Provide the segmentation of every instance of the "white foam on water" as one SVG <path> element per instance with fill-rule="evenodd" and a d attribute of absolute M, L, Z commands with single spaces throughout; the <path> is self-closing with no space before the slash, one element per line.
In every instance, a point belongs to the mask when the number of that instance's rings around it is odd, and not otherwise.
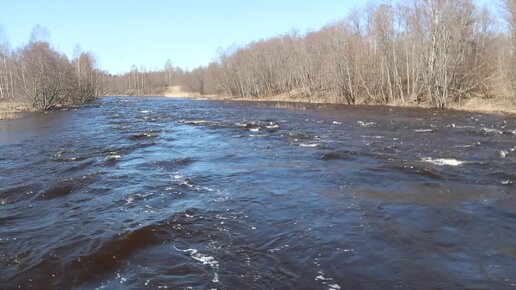
<path fill-rule="evenodd" d="M 176 181 L 176 185 L 184 186 L 188 188 L 196 191 L 199 192 L 203 191 L 214 192 L 215 190 L 211 188 L 207 187 L 200 186 L 193 184 L 190 180 L 185 177 L 181 175 L 176 173 L 176 174 L 170 176 Z M 166 188 L 167 191 L 173 188 Z"/>
<path fill-rule="evenodd" d="M 376 124 L 375 122 L 368 122 L 360 121 L 361 120 L 357 121 L 357 124 L 362 127 L 370 127 Z"/>
<path fill-rule="evenodd" d="M 282 251 L 280 250 L 285 249 L 291 247 L 287 244 L 274 248 L 267 250 L 267 252 L 272 253 Z"/>
<path fill-rule="evenodd" d="M 120 275 L 121 274 L 117 272 L 116 275 L 116 279 L 118 279 L 120 284 L 122 284 L 126 282 L 127 280 L 128 279 Z"/>
<path fill-rule="evenodd" d="M 488 128 L 485 127 L 481 128 L 481 132 L 482 131 L 486 133 L 492 133 L 499 134 L 503 134 L 503 132 L 497 129 L 492 128 Z"/>
<path fill-rule="evenodd" d="M 421 133 L 427 133 L 434 132 L 434 130 L 432 129 L 415 129 L 414 132 Z"/>
<path fill-rule="evenodd" d="M 342 122 L 337 121 L 333 121 L 333 124 L 336 125 L 342 125 Z"/>
<path fill-rule="evenodd" d="M 145 201 L 147 197 L 154 195 L 154 193 L 152 192 L 149 192 L 145 193 L 139 193 L 133 194 L 129 196 L 124 198 L 124 200 L 127 202 L 124 204 L 130 204 L 136 200 L 138 199 L 139 200 L 144 199 Z"/>
<path fill-rule="evenodd" d="M 182 122 L 186 124 L 198 125 L 202 125 L 208 123 L 208 121 L 200 119 L 198 120 L 186 120 Z"/>
<path fill-rule="evenodd" d="M 363 135 L 360 137 L 365 138 L 378 139 L 382 139 L 385 137 L 383 136 L 378 136 L 380 135 L 376 136 Z"/>
<path fill-rule="evenodd" d="M 218 283 L 220 282 L 219 277 L 217 271 L 216 273 L 215 271 L 214 276 L 212 280 L 213 283 Z"/>
<path fill-rule="evenodd" d="M 195 260 L 200 262 L 204 265 L 208 265 L 213 269 L 218 270 L 219 268 L 219 264 L 217 260 L 213 257 L 205 254 L 199 253 L 200 252 L 196 249 L 191 248 L 183 250 L 179 249 L 174 245 L 173 247 L 178 251 L 182 252 L 189 253 L 190 257 Z M 212 279 L 213 284 L 214 283 L 218 283 L 220 282 L 218 273 L 216 271 Z"/>
<path fill-rule="evenodd" d="M 105 157 L 107 158 L 104 159 L 109 160 L 118 160 L 122 158 L 122 156 L 121 155 L 111 154 Z"/>
<path fill-rule="evenodd" d="M 427 157 L 429 158 L 422 158 L 422 161 L 426 162 L 439 166 L 460 166 L 465 164 L 466 162 L 450 158 L 438 158 L 434 159 Z"/>
<path fill-rule="evenodd" d="M 197 249 L 190 248 L 185 250 L 178 249 L 178 248 L 174 246 L 174 250 L 175 249 L 181 252 L 189 253 L 191 258 L 202 263 L 204 265 L 208 265 L 214 269 L 218 269 L 219 265 L 218 261 L 213 257 L 211 256 L 200 253 Z"/>
<path fill-rule="evenodd" d="M 461 129 L 472 129 L 476 128 L 474 126 L 464 125 L 463 126 L 459 125 L 456 125 L 452 128 Z"/>
<path fill-rule="evenodd" d="M 148 110 L 142 110 L 140 111 L 139 112 L 139 113 L 146 114 L 150 113 L 150 111 Z"/>
<path fill-rule="evenodd" d="M 318 271 L 317 275 L 314 280 L 317 281 L 322 281 L 321 283 L 328 286 L 328 289 L 332 290 L 336 290 L 341 289 L 340 285 L 337 284 L 332 282 L 334 279 L 330 277 L 324 277 L 324 275 L 325 275 L 323 271 Z M 329 284 L 332 283 L 334 284 Z"/>
<path fill-rule="evenodd" d="M 334 279 L 329 277 L 324 277 L 324 272 L 322 271 L 318 271 L 318 275 L 316 276 L 314 280 L 317 281 L 321 281 L 319 280 L 326 281 L 331 281 Z"/>
<path fill-rule="evenodd" d="M 272 124 L 274 125 L 270 125 L 264 126 L 268 129 L 279 129 L 279 125 L 277 124 Z"/>
<path fill-rule="evenodd" d="M 321 145 L 317 143 L 302 143 L 298 145 L 300 146 L 298 147 L 304 147 L 313 148 L 318 147 Z"/>
<path fill-rule="evenodd" d="M 177 184 L 181 186 L 185 186 L 189 188 L 194 189 L 195 186 L 185 177 L 179 174 L 176 174 L 172 176 L 177 182 Z"/>
<path fill-rule="evenodd" d="M 251 128 L 250 131 L 252 132 L 256 132 L 260 131 L 260 128 Z"/>

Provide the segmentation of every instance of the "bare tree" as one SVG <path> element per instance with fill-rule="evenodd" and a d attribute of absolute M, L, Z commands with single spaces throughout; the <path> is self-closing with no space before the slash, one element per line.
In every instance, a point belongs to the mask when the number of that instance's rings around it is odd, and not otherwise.
<path fill-rule="evenodd" d="M 77 92 L 80 102 L 86 102 L 91 100 L 95 98 L 97 94 L 98 86 L 98 79 L 96 67 L 94 57 L 89 53 L 80 53 L 79 57 L 73 62 L 76 68 L 77 88 Z"/>
<path fill-rule="evenodd" d="M 24 94 L 30 103 L 34 108 L 46 110 L 51 108 L 64 99 L 63 91 L 65 60 L 63 56 L 58 54 L 50 48 L 48 43 L 44 42 L 32 42 L 20 52 L 20 56 L 21 70 L 20 74 L 22 87 Z"/>
<path fill-rule="evenodd" d="M 501 95 L 515 95 L 515 0 L 504 0 L 510 35 L 492 29 L 492 15 L 485 9 L 480 9 L 474 5 L 474 0 L 414 0 L 396 4 L 370 4 L 363 9 L 354 11 L 344 20 L 305 34 L 294 32 L 250 43 L 242 47 L 232 46 L 220 54 L 214 63 L 189 72 L 174 68 L 169 60 L 163 70 L 148 71 L 134 67 L 127 74 L 116 76 L 103 75 L 109 92 L 139 94 L 159 91 L 168 86 L 177 85 L 203 93 L 216 93 L 242 98 L 252 98 L 278 95 L 353 104 L 358 102 L 367 103 L 412 102 L 429 104 L 442 109 L 450 102 L 461 102 L 466 99 L 476 97 L 486 98 Z"/>

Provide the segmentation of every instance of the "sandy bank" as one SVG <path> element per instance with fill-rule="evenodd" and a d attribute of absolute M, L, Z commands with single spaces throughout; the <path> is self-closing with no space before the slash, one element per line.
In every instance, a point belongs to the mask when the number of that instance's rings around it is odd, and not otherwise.
<path fill-rule="evenodd" d="M 195 98 L 202 97 L 199 93 L 193 92 L 192 92 L 185 90 L 180 86 L 171 86 L 173 87 L 168 87 L 160 96 L 168 97 L 175 98 L 173 97 L 180 98 Z"/>

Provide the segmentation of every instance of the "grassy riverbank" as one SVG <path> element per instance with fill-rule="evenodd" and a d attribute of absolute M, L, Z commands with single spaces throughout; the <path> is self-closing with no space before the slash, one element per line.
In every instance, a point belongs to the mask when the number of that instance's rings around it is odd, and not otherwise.
<path fill-rule="evenodd" d="M 187 98 L 205 100 L 247 101 L 252 102 L 274 101 L 283 102 L 311 103 L 314 104 L 338 104 L 343 103 L 334 97 L 316 98 L 306 98 L 298 95 L 290 94 L 283 94 L 269 97 L 247 98 L 240 98 L 222 95 L 204 95 L 186 90 L 178 86 L 174 86 L 155 92 L 142 95 L 145 96 L 159 96 L 171 98 Z M 486 99 L 474 98 L 460 103 L 453 103 L 449 104 L 448 109 L 485 113 L 508 114 L 516 114 L 516 102 L 507 99 L 499 98 Z M 27 104 L 20 102 L 0 101 L 0 120 L 15 119 L 21 115 L 18 113 L 36 111 Z M 433 108 L 429 103 L 399 102 L 393 102 L 385 104 L 381 104 L 358 102 L 357 105 L 404 107 Z"/>
<path fill-rule="evenodd" d="M 14 119 L 18 117 L 20 112 L 26 112 L 35 111 L 29 107 L 27 104 L 20 102 L 0 101 L 0 120 Z"/>
<path fill-rule="evenodd" d="M 248 98 L 243 98 L 221 95 L 203 95 L 185 90 L 178 86 L 165 89 L 160 93 L 153 95 L 156 96 L 186 98 L 209 100 L 245 101 L 255 102 L 258 101 L 269 101 L 292 102 L 323 104 L 339 104 L 344 103 L 335 97 L 330 97 L 308 98 L 293 94 L 282 94 L 268 97 Z M 480 98 L 473 98 L 459 103 L 450 103 L 447 109 L 486 113 L 509 114 L 516 114 L 516 102 L 509 99 L 501 98 L 482 99 Z M 385 104 L 379 104 L 363 102 L 357 102 L 356 105 L 382 105 L 396 107 L 406 107 L 429 108 L 433 108 L 428 102 L 417 103 L 408 101 L 406 102 L 392 102 Z"/>

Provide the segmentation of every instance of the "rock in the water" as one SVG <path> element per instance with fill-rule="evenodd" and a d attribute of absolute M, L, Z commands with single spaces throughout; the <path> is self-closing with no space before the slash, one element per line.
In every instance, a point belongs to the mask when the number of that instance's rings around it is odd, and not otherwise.
<path fill-rule="evenodd" d="M 499 153 L 500 158 L 504 158 L 510 153 L 506 150 L 500 150 Z"/>

